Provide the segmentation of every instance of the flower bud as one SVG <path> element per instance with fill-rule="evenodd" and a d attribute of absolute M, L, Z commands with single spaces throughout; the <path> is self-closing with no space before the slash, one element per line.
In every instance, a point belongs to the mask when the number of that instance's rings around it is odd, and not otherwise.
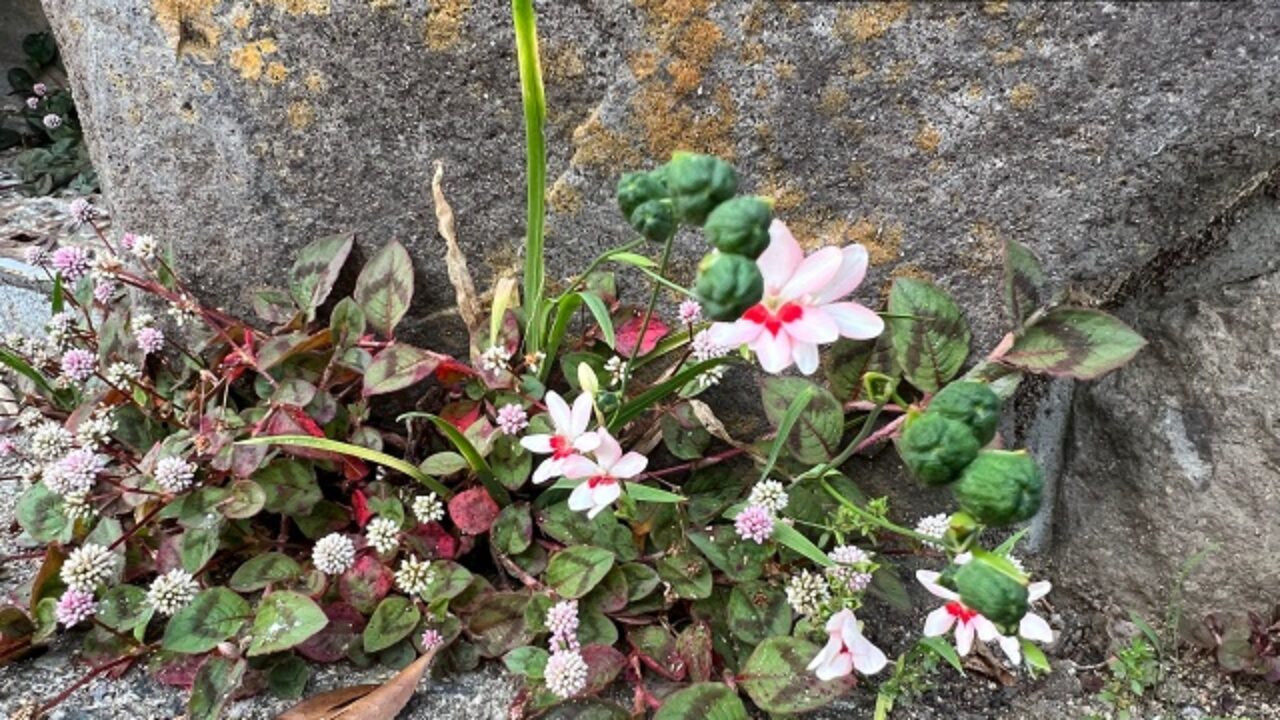
<path fill-rule="evenodd" d="M 1017 451 L 986 450 L 981 452 L 962 472 L 959 479 L 952 486 L 953 493 L 963 509 L 979 521 L 987 525 L 1000 526 L 1025 521 L 1034 516 L 1041 504 L 1043 481 L 1041 472 L 1035 461 L 1025 450 Z"/>
<path fill-rule="evenodd" d="M 624 217 L 630 219 L 637 208 L 645 202 L 668 198 L 663 175 L 659 172 L 648 172 L 640 171 L 626 173 L 619 180 L 616 192 L 616 198 Z"/>
<path fill-rule="evenodd" d="M 712 211 L 721 203 L 732 197 L 736 193 L 738 182 L 736 172 L 727 162 L 713 156 L 676 151 L 665 169 L 667 188 L 674 202 L 677 217 L 684 222 L 701 225 Z"/>
<path fill-rule="evenodd" d="M 981 614 L 996 625 L 1004 634 L 1016 636 L 1019 622 L 1028 610 L 1028 592 L 1025 579 L 1007 559 L 981 551 L 973 559 L 956 569 L 951 580 L 963 603 Z"/>
<path fill-rule="evenodd" d="M 577 368 L 577 377 L 579 386 L 583 392 L 594 397 L 599 393 L 599 382 L 595 370 L 588 363 L 580 362 Z"/>
<path fill-rule="evenodd" d="M 633 228 L 647 239 L 654 242 L 664 242 L 675 233 L 677 226 L 672 202 L 666 198 L 647 201 L 638 206 L 630 216 L 630 222 Z"/>
<path fill-rule="evenodd" d="M 704 257 L 700 264 L 694 290 L 703 308 L 705 316 L 711 320 L 728 322 L 736 320 L 748 309 L 760 302 L 763 295 L 763 277 L 755 262 L 741 255 L 713 251 Z"/>
<path fill-rule="evenodd" d="M 956 479 L 978 454 L 980 446 L 970 429 L 962 423 L 930 412 L 919 416 L 914 410 L 908 417 L 903 432 L 897 443 L 899 454 L 914 476 L 928 485 L 945 485 Z"/>
<path fill-rule="evenodd" d="M 981 445 L 989 444 L 995 436 L 1000 417 L 1001 401 L 994 391 L 985 383 L 972 381 L 959 381 L 950 384 L 933 397 L 928 406 L 928 413 L 937 414 L 963 423 L 970 428 Z"/>
<path fill-rule="evenodd" d="M 704 229 L 709 241 L 722 252 L 733 253 L 756 259 L 768 246 L 770 241 L 769 228 L 772 218 L 772 207 L 766 200 L 756 197 L 736 197 L 719 204 L 707 217 Z"/>

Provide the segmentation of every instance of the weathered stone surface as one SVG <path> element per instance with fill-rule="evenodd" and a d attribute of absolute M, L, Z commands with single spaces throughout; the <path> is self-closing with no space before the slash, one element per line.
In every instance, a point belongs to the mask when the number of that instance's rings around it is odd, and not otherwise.
<path fill-rule="evenodd" d="M 1151 294 L 1136 301 L 1135 325 L 1152 343 L 1126 371 L 1077 390 L 1071 431 L 1067 443 L 1068 461 L 1057 518 L 1062 577 L 1083 592 L 1113 605 L 1161 609 L 1172 599 L 1169 591 L 1191 558 L 1204 549 L 1213 548 L 1186 583 L 1186 602 L 1194 617 L 1203 610 L 1263 610 L 1280 600 L 1280 540 L 1274 531 L 1274 520 L 1280 513 L 1280 419 L 1275 382 L 1280 372 L 1280 199 L 1275 186 L 1261 190 L 1204 240 L 1215 249 L 1210 256 L 1175 272 Z"/>

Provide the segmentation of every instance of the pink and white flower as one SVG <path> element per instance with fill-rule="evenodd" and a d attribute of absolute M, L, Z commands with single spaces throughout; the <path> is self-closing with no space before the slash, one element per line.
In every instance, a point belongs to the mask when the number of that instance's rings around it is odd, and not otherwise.
<path fill-rule="evenodd" d="M 648 458 L 636 452 L 623 453 L 619 444 L 606 430 L 596 432 L 599 445 L 593 452 L 594 460 L 579 455 L 568 458 L 564 464 L 564 473 L 567 478 L 586 480 L 574 488 L 568 500 L 568 508 L 577 511 L 586 511 L 589 518 L 593 518 L 621 496 L 621 487 L 619 481 L 632 478 L 643 472 L 647 466 Z"/>
<path fill-rule="evenodd" d="M 824 647 L 807 666 L 807 670 L 814 671 L 819 680 L 826 681 L 849 675 L 855 670 L 864 675 L 872 675 L 883 669 L 887 663 L 886 655 L 863 636 L 860 625 L 852 611 L 848 609 L 843 609 L 831 617 L 825 626 L 830 638 Z"/>
<path fill-rule="evenodd" d="M 1014 666 L 1020 665 L 1022 660 L 1021 643 L 1019 638 L 1042 643 L 1052 643 L 1054 638 L 1052 628 L 1044 618 L 1034 612 L 1028 611 L 1020 621 L 1017 636 L 1007 636 L 1001 635 L 998 640 L 999 645 Z M 1045 597 L 1051 589 L 1051 583 L 1047 581 L 1032 582 L 1028 587 L 1028 603 L 1034 603 Z"/>
<path fill-rule="evenodd" d="M 770 227 L 771 243 L 757 261 L 764 279 L 764 294 L 760 303 L 747 310 L 740 319 L 732 323 L 714 323 L 710 338 L 720 345 L 734 347 L 746 344 L 756 353 L 762 366 L 767 372 L 778 373 L 795 364 L 803 374 L 812 374 L 819 365 L 818 345 L 832 342 L 842 336 L 854 339 L 872 339 L 884 330 L 884 322 L 875 312 L 858 303 L 840 300 L 855 290 L 865 277 L 868 263 L 868 253 L 861 245 L 853 244 L 843 248 L 825 247 L 806 257 L 800 245 L 782 222 L 775 219 Z"/>
<path fill-rule="evenodd" d="M 533 453 L 552 455 L 538 466 L 531 479 L 534 483 L 539 484 L 557 476 L 565 475 L 566 460 L 594 450 L 600 445 L 599 433 L 587 431 L 592 411 L 592 399 L 588 393 L 580 394 L 575 400 L 571 409 L 561 396 L 553 391 L 548 391 L 545 400 L 549 415 L 554 427 L 554 434 L 530 434 L 520 440 L 521 445 Z"/>
<path fill-rule="evenodd" d="M 982 643 L 999 639 L 1000 634 L 995 625 L 977 611 L 970 608 L 962 603 L 958 594 L 942 586 L 938 582 L 941 573 L 917 569 L 916 576 L 918 581 L 933 595 L 946 601 L 944 605 L 930 613 L 925 620 L 924 635 L 928 637 L 940 637 L 954 628 L 955 632 L 957 652 L 962 656 L 967 655 L 971 649 L 975 635 Z"/>
<path fill-rule="evenodd" d="M 769 509 L 762 505 L 749 505 L 741 511 L 735 519 L 735 529 L 738 535 L 745 540 L 751 540 L 757 544 L 761 544 L 772 535 L 774 527 L 774 521 Z"/>

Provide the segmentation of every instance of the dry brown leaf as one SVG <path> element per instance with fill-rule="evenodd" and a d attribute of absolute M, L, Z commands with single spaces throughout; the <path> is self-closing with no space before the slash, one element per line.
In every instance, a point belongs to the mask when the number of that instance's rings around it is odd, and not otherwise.
<path fill-rule="evenodd" d="M 438 224 L 438 231 L 446 243 L 445 261 L 449 279 L 454 288 L 458 312 L 469 330 L 473 352 L 478 353 L 484 349 L 480 344 L 486 330 L 483 314 L 473 280 L 468 268 L 466 258 L 457 241 L 456 236 L 453 210 L 445 198 L 442 188 L 443 163 L 437 159 L 432 185 L 435 212 Z"/>
<path fill-rule="evenodd" d="M 696 418 L 711 435 L 738 449 L 751 449 L 748 444 L 739 442 L 733 438 L 711 408 L 706 403 L 691 398 L 688 402 Z"/>
<path fill-rule="evenodd" d="M 419 682 L 434 658 L 438 647 L 427 652 L 382 685 L 362 685 L 330 691 L 305 700 L 279 716 L 276 720 L 391 720 L 397 716 L 413 695 Z"/>

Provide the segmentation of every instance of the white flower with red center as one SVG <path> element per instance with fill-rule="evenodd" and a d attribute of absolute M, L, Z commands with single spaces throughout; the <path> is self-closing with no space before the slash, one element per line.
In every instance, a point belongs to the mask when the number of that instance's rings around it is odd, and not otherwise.
<path fill-rule="evenodd" d="M 883 652 L 864 637 L 860 625 L 852 611 L 843 609 L 831 617 L 825 626 L 830 638 L 824 647 L 807 666 L 807 670 L 813 671 L 820 680 L 827 681 L 849 675 L 855 670 L 864 675 L 872 675 L 883 669 L 888 661 Z"/>
<path fill-rule="evenodd" d="M 533 453 L 552 455 L 538 466 L 531 479 L 534 483 L 539 484 L 558 476 L 565 475 L 564 468 L 566 461 L 583 453 L 595 450 L 601 444 L 597 432 L 586 432 L 591 418 L 592 402 L 590 394 L 584 393 L 576 398 L 571 409 L 562 397 L 553 391 L 548 391 L 544 399 L 554 428 L 554 434 L 530 434 L 520 440 L 521 445 Z"/>
<path fill-rule="evenodd" d="M 732 323 L 715 323 L 711 329 L 711 339 L 720 345 L 734 347 L 746 344 L 756 353 L 763 368 L 770 373 L 778 373 L 795 364 L 803 374 L 812 374 L 819 365 L 818 345 L 833 342 L 840 336 L 856 339 L 876 338 L 884 330 L 884 322 L 875 312 L 855 302 L 841 300 L 856 289 L 865 276 L 869 258 L 864 247 L 856 244 L 841 248 L 827 246 L 806 257 L 801 247 L 783 223 L 775 219 L 770 227 L 771 244 L 756 261 L 764 279 L 764 294 L 760 303 L 747 310 L 740 319 Z"/>
<path fill-rule="evenodd" d="M 1012 664 L 1016 666 L 1021 664 L 1022 655 L 1020 638 L 1041 643 L 1052 643 L 1054 638 L 1052 628 L 1044 618 L 1034 612 L 1028 611 L 1020 621 L 1017 636 L 1000 636 L 997 642 Z M 1034 603 L 1045 597 L 1051 589 L 1051 583 L 1047 581 L 1039 581 L 1028 584 L 1028 603 Z"/>
<path fill-rule="evenodd" d="M 601 430 L 596 433 L 599 445 L 593 452 L 594 460 L 579 455 L 569 458 L 564 465 L 564 475 L 571 479 L 585 480 L 575 487 L 568 500 L 568 508 L 577 511 L 586 511 L 589 518 L 593 518 L 621 496 L 620 480 L 628 480 L 642 473 L 647 466 L 648 458 L 636 452 L 623 453 L 619 444 L 607 431 Z"/>
<path fill-rule="evenodd" d="M 944 605 L 929 614 L 925 620 L 924 635 L 928 637 L 939 637 L 954 629 L 957 652 L 963 657 L 971 650 L 975 634 L 981 642 L 989 642 L 999 638 L 1000 634 L 995 625 L 977 611 L 964 605 L 957 593 L 942 586 L 938 582 L 941 573 L 917 569 L 916 578 L 931 594 L 946 601 Z"/>

